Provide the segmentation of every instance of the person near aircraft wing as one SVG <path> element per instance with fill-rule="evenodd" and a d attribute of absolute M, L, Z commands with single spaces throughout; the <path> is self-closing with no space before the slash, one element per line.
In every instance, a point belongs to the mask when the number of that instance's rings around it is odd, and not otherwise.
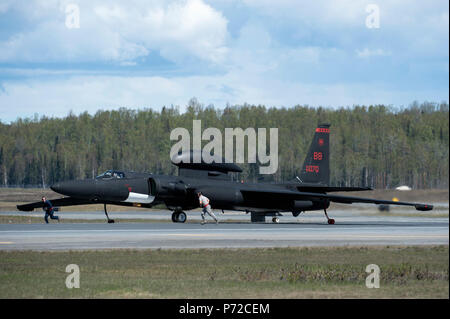
<path fill-rule="evenodd" d="M 210 200 L 200 192 L 197 193 L 197 194 L 199 198 L 199 202 L 201 207 L 202 207 L 202 211 L 201 215 L 202 217 L 202 221 L 201 223 L 202 225 L 206 223 L 205 215 L 206 213 L 212 217 L 215 221 L 217 225 L 219 222 L 217 218 L 213 212 L 212 211 L 210 203 Z"/>
<path fill-rule="evenodd" d="M 45 210 L 45 214 L 44 218 L 46 223 L 48 224 L 48 217 L 50 216 L 51 219 L 56 219 L 59 223 L 59 216 L 54 216 L 54 209 L 52 203 L 48 200 L 47 200 L 45 196 L 43 198 L 42 196 L 43 208 L 44 212 Z"/>

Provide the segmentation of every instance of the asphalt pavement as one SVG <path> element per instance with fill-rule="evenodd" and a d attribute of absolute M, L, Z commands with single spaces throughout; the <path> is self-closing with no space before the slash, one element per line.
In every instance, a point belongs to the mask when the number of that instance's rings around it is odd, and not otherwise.
<path fill-rule="evenodd" d="M 403 245 L 433 245 L 449 243 L 449 219 L 437 217 L 430 218 L 420 217 L 370 216 L 347 215 L 335 216 L 336 224 L 328 225 L 322 215 L 315 214 L 307 217 L 287 218 L 281 217 L 279 224 L 272 223 L 270 218 L 263 224 L 249 222 L 249 215 L 242 214 L 231 217 L 233 221 L 226 221 L 224 215 L 218 214 L 223 222 L 216 225 L 211 220 L 205 225 L 199 225 L 199 215 L 187 214 L 191 222 L 183 224 L 169 222 L 170 213 L 161 211 L 167 221 L 128 223 L 120 222 L 120 216 L 130 216 L 123 212 L 110 214 L 117 220 L 115 224 L 100 223 L 0 224 L 0 250 L 70 250 L 127 248 L 131 249 L 186 248 L 221 248 L 266 247 L 327 246 Z"/>

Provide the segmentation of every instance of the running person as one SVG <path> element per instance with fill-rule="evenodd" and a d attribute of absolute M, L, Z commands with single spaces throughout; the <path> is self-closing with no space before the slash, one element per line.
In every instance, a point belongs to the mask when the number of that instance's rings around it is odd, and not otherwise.
<path fill-rule="evenodd" d="M 49 200 L 48 199 L 47 201 L 45 196 L 41 198 L 44 204 L 43 209 L 45 212 L 45 216 L 44 218 L 46 223 L 48 224 L 48 217 L 49 215 L 51 219 L 55 219 L 59 221 L 59 217 L 53 215 L 54 211 L 53 206 Z"/>
<path fill-rule="evenodd" d="M 209 214 L 215 221 L 217 225 L 219 222 L 217 218 L 212 211 L 209 199 L 200 192 L 197 193 L 197 194 L 199 198 L 199 202 L 201 207 L 202 207 L 202 214 L 201 212 L 202 220 L 201 225 L 202 223 L 202 225 L 206 223 L 205 217 L 205 213 Z"/>

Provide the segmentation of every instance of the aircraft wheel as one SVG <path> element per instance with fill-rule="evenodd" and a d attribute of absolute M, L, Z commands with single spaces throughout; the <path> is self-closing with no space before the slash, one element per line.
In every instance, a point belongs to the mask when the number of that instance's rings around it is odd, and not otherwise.
<path fill-rule="evenodd" d="M 328 224 L 335 224 L 335 220 L 333 219 L 328 219 Z"/>
<path fill-rule="evenodd" d="M 186 214 L 183 212 L 181 212 L 177 214 L 177 222 L 183 223 L 186 222 L 187 218 Z"/>
<path fill-rule="evenodd" d="M 172 216 L 172 220 L 174 223 L 178 222 L 178 212 L 173 212 Z"/>
<path fill-rule="evenodd" d="M 280 221 L 278 217 L 273 217 L 272 220 L 273 223 L 279 223 L 279 221 Z"/>

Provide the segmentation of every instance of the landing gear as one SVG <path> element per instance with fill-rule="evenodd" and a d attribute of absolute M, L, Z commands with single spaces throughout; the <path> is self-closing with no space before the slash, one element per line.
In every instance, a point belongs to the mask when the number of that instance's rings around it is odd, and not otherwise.
<path fill-rule="evenodd" d="M 109 223 L 113 223 L 115 222 L 114 220 L 109 218 L 107 211 L 106 204 L 104 204 L 104 211 L 107 218 L 107 222 Z"/>
<path fill-rule="evenodd" d="M 301 211 L 293 211 L 292 213 L 293 217 L 296 217 L 300 215 Z"/>
<path fill-rule="evenodd" d="M 262 213 L 251 212 L 251 222 L 254 223 L 265 223 L 265 219 L 266 215 Z"/>
<path fill-rule="evenodd" d="M 184 212 L 180 212 L 177 217 L 177 221 L 180 223 L 182 223 L 186 222 L 187 218 L 186 214 Z"/>
<path fill-rule="evenodd" d="M 335 224 L 335 220 L 328 217 L 328 215 L 326 211 L 326 209 L 324 209 L 324 212 L 328 222 L 328 224 Z"/>
<path fill-rule="evenodd" d="M 279 223 L 280 221 L 278 217 L 273 217 L 272 220 L 273 223 Z"/>
<path fill-rule="evenodd" d="M 182 211 L 174 211 L 172 215 L 172 221 L 176 223 L 185 223 L 187 219 L 187 218 L 186 214 Z"/>

